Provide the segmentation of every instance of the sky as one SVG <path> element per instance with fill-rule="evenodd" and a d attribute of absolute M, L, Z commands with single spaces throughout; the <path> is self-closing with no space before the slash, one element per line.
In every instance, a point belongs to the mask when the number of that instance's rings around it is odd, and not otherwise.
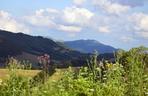
<path fill-rule="evenodd" d="M 69 41 L 81 39 L 93 39 L 105 44 L 110 45 L 116 48 L 121 48 L 127 50 L 133 47 L 144 46 L 148 47 L 148 0 L 0 0 L 0 29 L 14 32 L 15 33 L 22 32 L 26 34 L 35 35 L 39 35 L 51 38 L 57 40 L 65 41 Z"/>

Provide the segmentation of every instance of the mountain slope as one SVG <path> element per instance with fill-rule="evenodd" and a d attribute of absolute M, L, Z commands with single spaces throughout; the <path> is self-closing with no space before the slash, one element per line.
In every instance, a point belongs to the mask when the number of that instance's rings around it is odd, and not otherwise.
<path fill-rule="evenodd" d="M 39 36 L 32 36 L 21 33 L 13 33 L 6 31 L 0 30 L 0 59 L 1 63 L 3 60 L 3 58 L 7 58 L 9 56 L 13 56 L 23 60 L 28 60 L 29 58 L 32 63 L 37 63 L 37 56 L 39 56 L 45 54 L 45 53 L 50 55 L 52 60 L 58 62 L 67 62 L 73 60 L 77 60 L 85 57 L 87 55 L 80 53 L 81 52 L 71 50 L 62 46 L 61 46 L 55 42 L 53 40 L 49 39 Z"/>
<path fill-rule="evenodd" d="M 105 45 L 97 41 L 93 40 L 77 40 L 75 41 L 68 41 L 64 42 L 66 46 L 67 45 L 69 48 L 85 53 L 93 53 L 94 51 L 95 50 L 99 52 L 101 54 L 108 53 L 112 53 L 118 49 L 116 49 L 111 46 Z"/>

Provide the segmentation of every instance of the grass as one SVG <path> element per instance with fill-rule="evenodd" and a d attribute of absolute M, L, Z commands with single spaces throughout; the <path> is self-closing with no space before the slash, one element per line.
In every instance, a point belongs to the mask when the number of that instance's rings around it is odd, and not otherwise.
<path fill-rule="evenodd" d="M 56 71 L 53 75 L 49 77 L 49 80 L 53 81 L 57 81 L 61 79 L 62 78 L 65 71 L 67 71 L 67 69 L 56 69 Z"/>
<path fill-rule="evenodd" d="M 26 77 L 32 77 L 36 76 L 40 71 L 41 73 L 41 70 L 28 70 L 18 69 L 16 73 L 21 76 Z M 64 72 L 68 70 L 66 69 L 56 69 L 56 72 L 51 76 L 49 78 L 50 81 L 56 81 L 60 80 L 63 76 Z M 7 69 L 0 69 L 0 79 L 4 80 L 9 79 L 9 70 Z"/>
<path fill-rule="evenodd" d="M 127 52 L 121 53 L 123 54 L 117 54 L 119 55 L 116 62 L 114 64 L 106 61 L 103 63 L 98 64 L 100 63 L 97 61 L 97 54 L 94 54 L 90 60 L 88 62 L 88 66 L 79 68 L 60 69 L 55 69 L 53 73 L 54 74 L 47 74 L 45 70 L 39 71 L 41 70 L 29 70 L 21 69 L 20 63 L 13 59 L 10 63 L 8 69 L 0 69 L 0 76 L 4 79 L 0 81 L 0 96 L 148 96 L 148 76 L 147 67 L 146 67 L 148 63 L 147 64 L 148 57 L 147 59 L 147 54 L 143 53 L 143 49 L 139 48 L 135 49 L 133 49 Z M 49 72 L 53 70 L 51 68 L 51 70 Z"/>
<path fill-rule="evenodd" d="M 24 70 L 18 69 L 16 73 L 21 76 L 28 77 L 33 77 L 37 75 L 41 70 Z M 2 80 L 6 79 L 9 79 L 9 69 L 0 69 L 0 79 L 4 79 Z"/>

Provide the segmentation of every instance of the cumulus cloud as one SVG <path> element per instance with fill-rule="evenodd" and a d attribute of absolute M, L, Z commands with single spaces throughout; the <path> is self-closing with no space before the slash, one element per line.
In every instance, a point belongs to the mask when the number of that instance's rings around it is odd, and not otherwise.
<path fill-rule="evenodd" d="M 56 23 L 53 21 L 55 20 L 57 15 L 59 12 L 59 11 L 55 9 L 48 8 L 46 9 L 41 9 L 36 11 L 33 15 L 29 16 L 24 16 L 25 21 L 30 24 L 34 26 L 43 27 L 45 27 L 52 28 L 56 26 Z"/>
<path fill-rule="evenodd" d="M 43 27 L 45 28 L 58 30 L 66 32 L 80 32 L 83 26 L 84 28 L 90 21 L 94 14 L 95 13 L 93 13 L 88 10 L 84 8 L 72 7 L 66 7 L 66 8 L 62 10 L 52 9 L 53 8 L 42 9 L 35 11 L 34 14 L 28 16 L 24 16 L 24 21 L 28 24 L 29 24 L 35 27 Z"/>
<path fill-rule="evenodd" d="M 148 39 L 148 26 L 147 28 L 148 24 L 148 14 L 140 13 L 135 13 L 129 17 L 129 20 L 132 21 L 134 27 L 132 28 L 134 29 L 136 34 L 146 39 Z"/>
<path fill-rule="evenodd" d="M 144 39 L 148 39 L 148 31 L 140 31 L 142 32 L 137 32 L 137 36 L 138 35 L 144 38 Z"/>
<path fill-rule="evenodd" d="M 20 22 L 16 20 L 7 12 L 0 10 L 0 29 L 14 32 L 16 33 L 19 32 L 29 33 L 30 32 L 29 28 L 28 28 L 23 24 Z"/>
<path fill-rule="evenodd" d="M 146 8 L 140 6 L 143 5 L 146 0 L 71 0 L 73 1 L 71 5 L 72 6 L 66 6 L 62 9 L 47 8 L 41 9 L 35 11 L 30 14 L 26 14 L 23 17 L 15 18 L 8 13 L 9 12 L 0 11 L 0 29 L 17 32 L 30 32 L 29 28 L 28 30 L 28 25 L 31 30 L 36 30 L 33 32 L 40 32 L 43 30 L 50 32 L 58 32 L 62 31 L 67 33 L 70 37 L 74 37 L 79 35 L 75 35 L 77 34 L 82 34 L 80 35 L 79 36 L 85 35 L 90 36 L 86 34 L 91 34 L 90 38 L 97 34 L 98 32 L 103 33 L 105 33 L 104 35 L 103 36 L 107 37 L 112 38 L 112 40 L 117 40 L 117 42 L 121 42 L 121 41 L 126 43 L 130 42 L 132 44 L 131 42 L 136 42 L 136 40 L 141 42 L 143 41 L 145 42 L 148 38 L 148 14 L 147 14 L 145 9 L 141 8 Z M 144 13 L 140 13 L 141 9 Z M 135 6 L 139 6 L 137 7 L 135 9 Z M 106 34 L 106 33 L 110 33 L 112 34 Z M 101 37 L 102 35 L 101 33 L 100 35 Z M 88 1 L 90 2 L 85 2 Z"/>
<path fill-rule="evenodd" d="M 133 41 L 133 38 L 131 37 L 126 36 L 122 36 L 120 39 L 124 42 L 127 43 Z"/>
<path fill-rule="evenodd" d="M 81 27 L 73 26 L 71 26 L 59 25 L 58 30 L 66 32 L 71 32 L 72 33 L 79 32 L 83 29 Z"/>
<path fill-rule="evenodd" d="M 52 9 L 53 8 L 42 9 L 35 11 L 33 15 L 28 16 L 24 16 L 24 21 L 33 26 L 40 27 L 45 27 L 49 29 L 53 29 L 62 31 L 67 32 L 80 32 L 82 28 L 80 27 L 83 27 L 87 25 L 93 16 L 95 14 L 93 13 L 88 10 L 84 8 L 72 7 L 66 7 L 65 9 L 58 11 L 60 10 Z"/>
<path fill-rule="evenodd" d="M 106 33 L 110 33 L 110 30 L 108 26 L 100 26 L 98 29 L 99 32 Z"/>
<path fill-rule="evenodd" d="M 107 12 L 107 13 L 112 14 L 118 15 L 122 14 L 126 12 L 130 9 L 130 6 L 120 4 L 120 3 L 115 2 L 111 2 L 111 0 L 93 0 L 93 4 L 101 8 Z"/>
<path fill-rule="evenodd" d="M 93 15 L 95 14 L 90 11 L 84 8 L 72 7 L 68 7 L 64 9 L 63 14 L 64 12 L 63 19 L 66 23 L 79 25 L 83 26 L 88 24 L 93 16 L 95 16 Z"/>
<path fill-rule="evenodd" d="M 84 4 L 86 0 L 73 0 L 73 3 L 76 5 L 83 5 Z"/>
<path fill-rule="evenodd" d="M 115 2 L 122 3 L 120 4 L 127 5 L 133 7 L 140 6 L 144 5 L 145 2 L 147 2 L 147 0 L 112 0 Z"/>
<path fill-rule="evenodd" d="M 129 10 L 129 7 L 128 6 L 124 6 L 117 3 L 113 4 L 107 5 L 109 6 L 104 8 L 110 13 L 113 14 L 120 14 L 128 11 L 126 10 Z"/>

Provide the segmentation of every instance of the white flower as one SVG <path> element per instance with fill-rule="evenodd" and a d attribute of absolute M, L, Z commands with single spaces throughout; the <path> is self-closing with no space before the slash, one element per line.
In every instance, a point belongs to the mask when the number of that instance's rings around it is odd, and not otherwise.
<path fill-rule="evenodd" d="M 0 85 L 2 85 L 2 79 L 0 79 Z"/>
<path fill-rule="evenodd" d="M 90 89 L 91 92 L 94 92 L 94 89 Z"/>
<path fill-rule="evenodd" d="M 97 71 L 101 71 L 101 70 L 98 66 L 96 69 Z"/>
<path fill-rule="evenodd" d="M 103 80 L 106 80 L 108 78 L 103 78 Z"/>
<path fill-rule="evenodd" d="M 47 93 L 47 91 L 43 91 L 43 93 Z"/>

